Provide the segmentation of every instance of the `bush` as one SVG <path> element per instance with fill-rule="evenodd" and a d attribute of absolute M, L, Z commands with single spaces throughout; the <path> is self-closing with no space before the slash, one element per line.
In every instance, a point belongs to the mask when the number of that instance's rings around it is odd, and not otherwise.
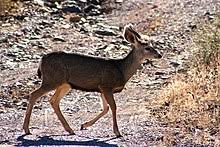
<path fill-rule="evenodd" d="M 196 61 L 196 65 L 201 64 L 212 65 L 216 66 L 216 64 L 219 64 L 220 52 L 220 16 L 219 14 L 213 22 L 207 22 L 207 24 L 203 26 L 201 26 L 201 29 L 196 32 L 194 39 L 194 41 L 198 47 L 199 48 L 195 54 L 197 55 L 195 57 Z"/>
<path fill-rule="evenodd" d="M 215 144 L 215 139 L 213 140 L 214 136 L 218 136 L 220 125 L 220 61 L 220 14 L 214 21 L 203 26 L 194 35 L 194 53 L 192 57 L 193 61 L 187 63 L 189 66 L 187 73 L 177 74 L 170 82 L 170 84 L 161 90 L 160 95 L 149 105 L 154 106 L 151 112 L 158 120 L 164 122 L 170 126 L 180 128 L 185 131 L 182 132 L 182 140 L 191 138 L 192 143 L 210 145 L 210 140 L 212 140 L 211 145 Z M 196 130 L 200 130 L 201 134 L 196 134 Z M 204 137 L 204 131 L 206 135 L 206 140 Z M 177 139 L 177 136 L 171 136 Z"/>

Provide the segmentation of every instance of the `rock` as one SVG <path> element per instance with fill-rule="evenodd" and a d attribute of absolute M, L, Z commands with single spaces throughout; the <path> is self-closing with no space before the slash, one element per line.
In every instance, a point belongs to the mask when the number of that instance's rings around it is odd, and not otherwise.
<path fill-rule="evenodd" d="M 87 3 L 87 0 L 79 0 L 79 2 L 86 3 Z"/>
<path fill-rule="evenodd" d="M 11 23 L 6 23 L 2 24 L 2 27 L 7 27 L 11 26 Z"/>
<path fill-rule="evenodd" d="M 27 46 L 23 44 L 19 43 L 15 43 L 16 45 L 16 47 L 22 48 L 26 48 Z"/>
<path fill-rule="evenodd" d="M 63 111 L 70 114 L 72 114 L 77 112 L 81 109 L 79 107 L 75 107 L 71 108 L 67 108 Z"/>
<path fill-rule="evenodd" d="M 16 86 L 21 87 L 23 84 L 20 82 L 16 82 L 15 84 Z"/>
<path fill-rule="evenodd" d="M 89 2 L 95 5 L 99 5 L 100 4 L 100 0 L 89 0 Z"/>
<path fill-rule="evenodd" d="M 191 23 L 187 26 L 192 30 L 197 29 L 197 25 L 193 23 Z"/>
<path fill-rule="evenodd" d="M 172 76 L 168 75 L 162 75 L 158 77 L 161 78 L 159 79 L 165 80 L 170 78 Z"/>
<path fill-rule="evenodd" d="M 44 19 L 44 21 L 43 19 L 40 23 L 39 21 L 39 25 L 43 25 L 41 26 L 41 28 L 36 28 L 35 31 L 36 33 L 36 31 L 39 32 L 40 32 L 42 27 L 43 26 L 43 28 L 47 26 L 48 27 L 52 26 L 52 25 L 51 21 L 47 20 Z"/>
<path fill-rule="evenodd" d="M 97 5 L 91 4 L 89 5 L 84 8 L 84 12 L 87 13 L 89 13 L 89 15 L 98 15 L 102 13 L 98 10 L 102 10 L 101 9 L 100 5 Z"/>
<path fill-rule="evenodd" d="M 63 38 L 59 36 L 56 37 L 55 38 L 54 36 L 53 41 L 58 41 L 65 42 L 64 38 Z"/>
<path fill-rule="evenodd" d="M 21 102 L 17 102 L 16 105 L 18 106 L 27 107 L 27 102 L 23 101 L 19 101 Z"/>
<path fill-rule="evenodd" d="M 83 23 L 87 22 L 87 21 L 83 16 L 80 21 Z"/>
<path fill-rule="evenodd" d="M 40 59 L 42 57 L 38 55 L 33 55 L 33 59 Z"/>
<path fill-rule="evenodd" d="M 118 3 L 122 3 L 124 1 L 122 0 L 117 0 L 114 2 Z"/>
<path fill-rule="evenodd" d="M 1 37 L 0 38 L 0 43 L 6 43 L 8 41 L 7 37 L 3 36 Z"/>
<path fill-rule="evenodd" d="M 107 52 L 113 50 L 115 47 L 115 45 L 113 44 L 109 44 L 104 50 Z"/>
<path fill-rule="evenodd" d="M 65 24 L 61 26 L 61 28 L 68 29 L 72 26 L 68 24 Z"/>
<path fill-rule="evenodd" d="M 63 8 L 62 9 L 63 12 L 66 13 L 81 13 L 81 8 L 80 7 L 76 5 L 71 5 L 73 6 L 67 6 Z"/>
<path fill-rule="evenodd" d="M 176 61 L 170 61 L 170 64 L 174 67 L 176 68 L 177 67 L 181 65 L 181 63 L 179 63 Z"/>
<path fill-rule="evenodd" d="M 4 107 L 0 109 L 0 114 L 8 112 L 4 109 L 3 110 Z"/>
<path fill-rule="evenodd" d="M 78 15 L 74 13 L 72 13 L 70 14 L 65 16 L 66 19 L 70 21 L 68 22 L 79 22 L 81 20 L 81 16 Z"/>
<path fill-rule="evenodd" d="M 113 30 L 109 29 L 103 29 L 101 30 L 95 30 L 94 32 L 99 35 L 108 36 L 116 36 L 117 35 Z"/>
<path fill-rule="evenodd" d="M 158 71 L 154 73 L 156 74 L 154 75 L 162 75 L 166 74 L 166 73 L 162 71 Z"/>
<path fill-rule="evenodd" d="M 101 45 L 100 47 L 95 50 L 103 50 L 107 48 L 107 45 Z"/>
<path fill-rule="evenodd" d="M 42 0 L 34 0 L 34 3 L 40 5 L 40 6 L 44 6 L 44 1 Z"/>
<path fill-rule="evenodd" d="M 42 36 L 40 35 L 33 35 L 35 36 L 30 36 L 30 39 L 33 40 L 42 38 Z"/>
<path fill-rule="evenodd" d="M 215 13 L 214 12 L 206 11 L 204 15 L 205 16 L 207 17 L 209 21 L 213 20 L 215 17 Z"/>
<path fill-rule="evenodd" d="M 57 2 L 55 2 L 56 8 L 61 9 L 62 9 L 62 6 Z"/>
<path fill-rule="evenodd" d="M 23 32 L 17 31 L 13 33 L 15 34 L 14 35 L 18 37 L 22 36 L 23 34 Z"/>
<path fill-rule="evenodd" d="M 86 28 L 82 27 L 80 28 L 80 32 L 88 33 L 89 32 Z"/>
<path fill-rule="evenodd" d="M 30 59 L 33 57 L 30 55 L 24 55 L 23 58 Z"/>

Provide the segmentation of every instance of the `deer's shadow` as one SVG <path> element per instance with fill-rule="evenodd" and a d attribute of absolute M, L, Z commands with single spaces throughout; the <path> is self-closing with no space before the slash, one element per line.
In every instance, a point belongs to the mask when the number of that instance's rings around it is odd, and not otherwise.
<path fill-rule="evenodd" d="M 116 138 L 112 138 L 107 140 L 91 139 L 93 140 L 80 141 L 64 140 L 57 140 L 52 137 L 54 136 L 45 136 L 39 137 L 36 139 L 35 140 L 27 139 L 23 138 L 27 135 L 22 135 L 18 137 L 17 140 L 19 143 L 16 144 L 16 146 L 37 146 L 46 145 L 50 146 L 52 145 L 57 146 L 70 145 L 87 146 L 92 146 L 109 147 L 117 147 L 117 145 L 108 143 L 106 142 L 114 139 Z"/>

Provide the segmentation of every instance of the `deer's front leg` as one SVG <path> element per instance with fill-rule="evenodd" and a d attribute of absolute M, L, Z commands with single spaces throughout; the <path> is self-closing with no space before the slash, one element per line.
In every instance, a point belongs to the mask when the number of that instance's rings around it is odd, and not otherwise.
<path fill-rule="evenodd" d="M 119 131 L 117 123 L 116 113 L 116 109 L 117 109 L 113 94 L 112 90 L 110 89 L 103 89 L 103 93 L 106 100 L 110 107 L 112 112 L 113 122 L 113 130 L 117 137 L 122 137 L 122 136 Z"/>

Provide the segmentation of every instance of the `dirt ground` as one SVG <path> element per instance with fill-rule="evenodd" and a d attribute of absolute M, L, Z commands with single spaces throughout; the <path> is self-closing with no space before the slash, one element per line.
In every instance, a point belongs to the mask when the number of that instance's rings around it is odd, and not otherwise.
<path fill-rule="evenodd" d="M 1 29 L 0 34 L 0 135 L 0 145 L 27 146 L 53 145 L 72 146 L 171 146 L 203 146 L 203 144 L 195 144 L 192 138 L 180 137 L 176 140 L 169 140 L 169 132 L 181 132 L 181 129 L 172 127 L 165 123 L 159 121 L 150 113 L 153 106 L 149 105 L 150 101 L 159 95 L 158 91 L 169 83 L 169 79 L 178 72 L 184 72 L 187 67 L 185 63 L 190 58 L 190 46 L 192 39 L 191 35 L 205 19 L 211 21 L 217 12 L 220 4 L 219 0 L 188 0 L 184 1 L 168 0 L 161 1 L 159 0 L 152 1 L 144 0 L 126 0 L 121 4 L 117 4 L 117 8 L 109 14 L 93 16 L 81 16 L 81 21 L 76 21 L 72 14 L 55 13 L 53 9 L 47 6 L 41 6 L 27 0 L 23 6 L 24 10 L 13 16 L 2 18 L 0 22 Z M 80 125 L 96 116 L 101 111 L 100 96 L 98 93 L 92 93 L 73 90 L 61 100 L 61 108 L 69 124 L 75 131 L 76 135 L 67 135 L 48 102 L 48 98 L 52 96 L 53 92 L 39 99 L 34 108 L 31 119 L 30 128 L 32 135 L 23 136 L 22 125 L 27 104 L 27 96 L 30 92 L 39 87 L 41 80 L 37 78 L 36 73 L 39 62 L 42 55 L 54 51 L 60 51 L 73 52 L 107 58 L 123 58 L 129 51 L 129 45 L 123 41 L 122 32 L 122 27 L 131 22 L 137 31 L 141 32 L 145 37 L 148 35 L 159 43 L 159 49 L 163 56 L 161 60 L 146 62 L 129 81 L 121 93 L 115 94 L 115 98 L 117 106 L 118 125 L 123 137 L 119 138 L 115 138 L 112 128 L 112 118 L 111 113 L 109 113 L 92 126 L 85 130 L 80 131 Z M 215 144 L 213 140 L 211 147 Z"/>

